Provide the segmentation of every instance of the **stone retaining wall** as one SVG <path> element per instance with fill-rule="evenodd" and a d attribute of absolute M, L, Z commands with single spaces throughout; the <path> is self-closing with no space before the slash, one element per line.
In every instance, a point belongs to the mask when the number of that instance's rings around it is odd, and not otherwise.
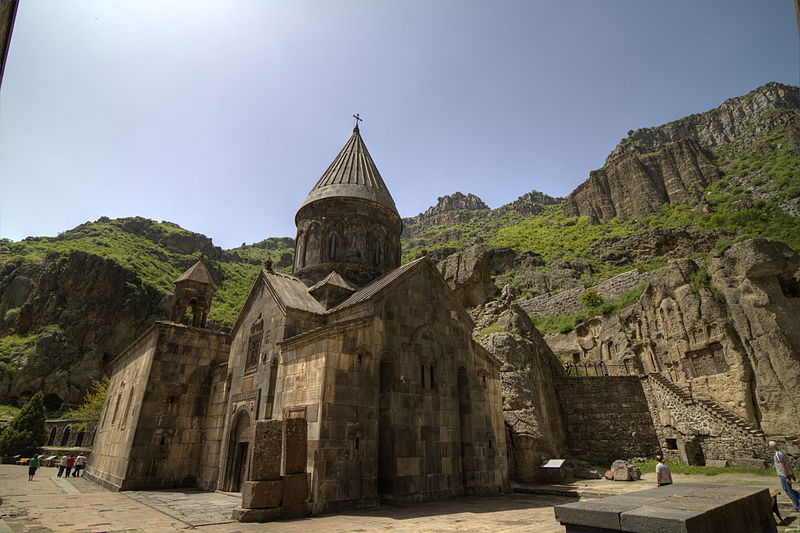
<path fill-rule="evenodd" d="M 582 310 L 584 306 L 580 299 L 583 293 L 590 289 L 580 288 L 574 288 L 555 294 L 547 294 L 528 299 L 521 299 L 517 302 L 531 317 L 542 317 L 576 313 Z M 591 288 L 596 291 L 606 300 L 615 299 L 650 279 L 654 271 L 648 272 L 643 272 L 638 269 L 634 269 L 611 278 Z"/>
<path fill-rule="evenodd" d="M 640 378 L 636 376 L 603 376 L 599 377 L 561 377 L 556 380 L 556 387 L 566 427 L 568 443 L 574 456 L 588 460 L 604 462 L 637 457 L 652 457 L 659 449 L 658 440 Z"/>

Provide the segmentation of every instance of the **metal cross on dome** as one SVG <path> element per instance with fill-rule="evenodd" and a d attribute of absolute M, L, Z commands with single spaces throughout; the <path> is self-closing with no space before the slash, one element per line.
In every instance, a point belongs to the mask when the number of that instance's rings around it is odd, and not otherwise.
<path fill-rule="evenodd" d="M 352 115 L 355 120 L 354 128 L 358 129 L 358 123 L 364 120 L 360 118 L 360 114 L 357 113 L 357 114 Z"/>

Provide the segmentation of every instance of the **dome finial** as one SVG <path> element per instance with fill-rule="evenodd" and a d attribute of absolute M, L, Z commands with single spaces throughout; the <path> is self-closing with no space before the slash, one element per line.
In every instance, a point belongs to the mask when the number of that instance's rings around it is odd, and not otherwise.
<path fill-rule="evenodd" d="M 360 118 L 360 114 L 357 113 L 357 114 L 352 115 L 355 120 L 354 127 L 354 132 L 358 132 L 359 130 L 359 128 L 358 123 L 364 120 Z"/>

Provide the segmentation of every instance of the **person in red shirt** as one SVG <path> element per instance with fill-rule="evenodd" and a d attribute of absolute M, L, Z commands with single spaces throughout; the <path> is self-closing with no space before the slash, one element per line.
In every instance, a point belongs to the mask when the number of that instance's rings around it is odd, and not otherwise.
<path fill-rule="evenodd" d="M 75 459 L 73 455 L 69 455 L 66 466 L 66 477 L 70 477 L 70 473 L 75 463 Z"/>

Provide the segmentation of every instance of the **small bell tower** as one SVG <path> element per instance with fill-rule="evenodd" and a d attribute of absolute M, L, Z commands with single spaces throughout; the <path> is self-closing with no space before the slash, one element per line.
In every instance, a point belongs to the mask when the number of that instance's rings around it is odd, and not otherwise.
<path fill-rule="evenodd" d="M 175 293 L 169 298 L 170 312 L 170 322 L 182 323 L 186 310 L 191 309 L 192 317 L 191 326 L 205 328 L 208 315 L 210 311 L 212 298 L 217 289 L 202 256 L 197 262 L 174 281 L 175 285 Z"/>

